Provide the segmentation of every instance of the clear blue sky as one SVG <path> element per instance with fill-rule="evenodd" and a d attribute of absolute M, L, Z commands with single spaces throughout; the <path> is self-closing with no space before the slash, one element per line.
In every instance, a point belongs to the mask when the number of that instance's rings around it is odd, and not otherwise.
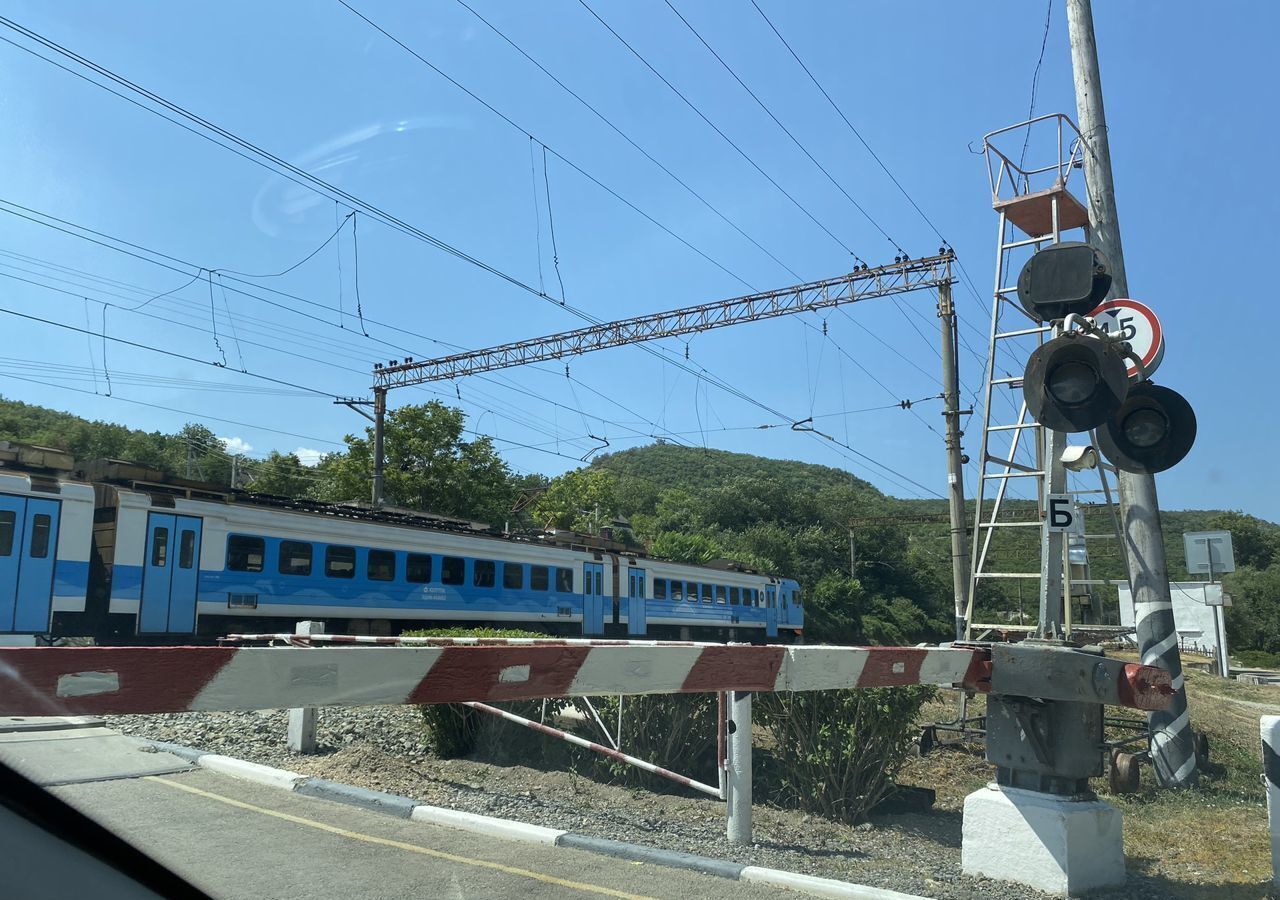
<path fill-rule="evenodd" d="M 335 3 L 55 3 L 7 1 L 0 8 L 10 18 L 534 286 L 559 294 L 546 203 L 549 188 L 560 274 L 568 301 L 607 319 L 787 285 L 848 270 L 847 246 L 874 264 L 897 252 L 761 111 L 661 0 L 591 3 L 609 23 L 840 240 L 830 238 L 696 116 L 574 0 L 529 4 L 475 0 L 476 8 L 784 264 L 780 266 L 617 136 L 454 0 L 351 3 L 517 123 L 516 130 Z M 1280 520 L 1280 492 L 1270 462 L 1280 430 L 1259 382 L 1280 318 L 1249 272 L 1269 255 L 1279 195 L 1264 164 L 1275 152 L 1273 36 L 1280 27 L 1280 8 L 1270 4 L 1098 4 L 1096 14 L 1131 291 L 1161 313 L 1169 350 L 1158 380 L 1185 392 L 1199 413 L 1200 440 L 1188 460 L 1159 479 L 1165 507 L 1232 507 Z M 943 492 L 944 468 L 938 404 L 845 413 L 937 393 L 934 299 L 925 292 L 827 315 L 772 321 L 696 336 L 688 342 L 689 361 L 794 420 L 814 414 L 819 427 L 911 480 L 890 475 L 821 440 L 777 426 L 778 418 L 635 347 L 611 351 L 556 364 L 435 391 L 462 406 L 518 470 L 557 474 L 607 436 L 612 450 L 666 435 L 700 445 L 842 465 L 899 497 Z M 227 290 L 237 283 L 184 276 L 17 218 L 0 214 L 0 273 L 62 289 L 62 293 L 3 277 L 0 306 L 100 332 L 106 300 L 108 335 L 316 388 L 329 394 L 367 395 L 372 361 L 434 355 L 580 326 L 581 320 L 485 272 L 364 217 L 358 219 L 359 300 L 369 339 L 356 319 L 356 251 L 350 228 L 288 276 L 257 282 L 277 306 Z M 0 44 L 0 197 L 208 268 L 270 274 L 287 268 L 321 245 L 347 210 L 8 44 Z M 758 2 L 963 259 L 983 298 L 958 290 L 967 343 L 982 353 L 996 229 L 981 158 L 970 153 L 984 132 L 1025 118 L 1047 10 L 1040 2 L 799 4 Z M 113 343 L 105 348 L 114 398 L 107 397 L 100 339 L 0 315 L 4 395 L 138 427 L 171 430 L 198 419 L 259 455 L 271 449 L 329 451 L 364 421 L 325 398 L 299 394 L 238 374 Z M 673 3 L 887 233 L 916 257 L 935 251 L 939 241 L 812 86 L 747 0 Z M 1054 3 L 1036 110 L 1074 112 L 1064 10 Z M 710 263 L 552 155 L 544 184 L 541 148 L 530 133 L 723 266 Z M 962 379 L 976 388 L 980 365 L 964 352 Z M 392 405 L 427 399 L 420 389 L 392 393 Z M 976 420 L 965 447 L 977 457 Z"/>

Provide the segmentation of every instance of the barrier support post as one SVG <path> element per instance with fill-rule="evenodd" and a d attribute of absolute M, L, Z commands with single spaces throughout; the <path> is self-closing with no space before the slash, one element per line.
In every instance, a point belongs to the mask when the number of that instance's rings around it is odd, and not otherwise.
<path fill-rule="evenodd" d="M 1280 887 L 1280 716 L 1262 716 L 1260 722 L 1264 775 L 1264 782 L 1267 793 L 1267 807 L 1273 869 L 1273 886 Z"/>
<path fill-rule="evenodd" d="M 750 691 L 732 691 L 730 695 L 729 746 L 726 799 L 727 803 L 727 839 L 731 844 L 752 844 L 752 732 L 751 719 L 752 695 Z"/>
<path fill-rule="evenodd" d="M 287 746 L 292 752 L 302 754 L 312 754 L 317 750 L 316 731 L 318 710 L 314 707 L 289 709 L 287 733 Z M 295 634 L 305 636 L 324 634 L 324 622 L 303 621 L 296 624 Z"/>

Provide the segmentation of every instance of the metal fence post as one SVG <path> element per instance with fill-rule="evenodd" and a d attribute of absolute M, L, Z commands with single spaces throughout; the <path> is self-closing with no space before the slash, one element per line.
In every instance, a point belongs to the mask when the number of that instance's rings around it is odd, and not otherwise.
<path fill-rule="evenodd" d="M 287 747 L 295 753 L 306 754 L 314 753 L 317 747 L 316 732 L 318 710 L 314 707 L 289 709 L 287 740 Z M 325 627 L 323 622 L 304 621 L 298 623 L 295 629 L 295 635 L 310 636 L 324 633 Z"/>
<path fill-rule="evenodd" d="M 727 780 L 727 837 L 730 843 L 749 845 L 752 841 L 752 735 L 751 718 L 752 694 L 748 691 L 732 691 L 731 696 L 731 710 L 729 724 L 729 760 Z"/>

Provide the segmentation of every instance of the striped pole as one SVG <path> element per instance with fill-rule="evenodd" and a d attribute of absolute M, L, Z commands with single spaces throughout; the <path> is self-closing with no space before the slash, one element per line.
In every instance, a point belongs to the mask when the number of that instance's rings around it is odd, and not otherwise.
<path fill-rule="evenodd" d="M 1163 669 L 1170 675 L 1173 694 L 1166 709 L 1148 712 L 1151 757 L 1158 783 L 1166 787 L 1179 787 L 1193 783 L 1197 774 L 1197 765 L 1178 642 L 1167 582 L 1161 592 L 1153 583 L 1141 584 L 1145 580 L 1150 582 L 1154 573 L 1135 571 L 1133 591 L 1137 639 L 1143 663 Z"/>
<path fill-rule="evenodd" d="M 1280 888 L 1280 716 L 1262 716 L 1260 722 L 1264 775 L 1267 794 L 1268 819 L 1271 841 L 1271 855 L 1273 867 L 1273 885 Z"/>

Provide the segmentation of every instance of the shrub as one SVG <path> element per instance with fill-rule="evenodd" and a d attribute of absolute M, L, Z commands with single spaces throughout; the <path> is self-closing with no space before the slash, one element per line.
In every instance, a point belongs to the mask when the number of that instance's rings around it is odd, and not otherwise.
<path fill-rule="evenodd" d="M 431 704 L 418 707 L 425 721 L 425 741 L 432 753 L 441 758 L 467 757 L 482 747 L 491 751 L 502 750 L 502 755 L 522 761 L 521 757 L 535 755 L 536 743 L 547 740 L 529 730 L 460 704 Z M 403 636 L 424 637 L 488 637 L 501 638 L 546 637 L 546 634 L 510 629 L 480 628 L 446 628 L 403 632 Z M 526 718 L 538 719 L 543 711 L 543 703 L 540 699 L 494 704 Z"/>
<path fill-rule="evenodd" d="M 761 759 L 756 768 L 758 795 L 780 806 L 798 808 L 848 822 L 858 822 L 892 787 L 892 779 L 911 751 L 916 733 L 915 720 L 923 703 L 935 693 L 932 687 L 898 687 L 892 688 L 756 695 L 754 718 L 769 730 L 775 743 L 771 759 Z"/>
<path fill-rule="evenodd" d="M 701 781 L 715 781 L 717 710 L 716 693 L 706 694 L 640 695 L 623 697 L 622 747 L 626 753 L 682 773 Z M 593 753 L 593 776 L 616 783 L 644 786 L 649 789 L 674 788 L 674 783 L 629 765 Z M 605 725 L 612 731 L 617 721 L 618 696 L 590 698 Z"/>

